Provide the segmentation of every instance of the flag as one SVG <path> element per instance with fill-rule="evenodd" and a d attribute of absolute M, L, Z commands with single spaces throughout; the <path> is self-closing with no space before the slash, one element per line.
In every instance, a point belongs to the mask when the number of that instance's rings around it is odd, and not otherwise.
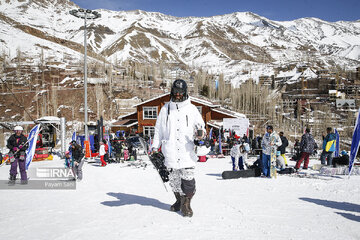
<path fill-rule="evenodd" d="M 211 128 L 209 134 L 209 139 L 212 139 L 212 134 L 213 128 Z"/>
<path fill-rule="evenodd" d="M 215 87 L 216 91 L 218 91 L 219 83 L 219 81 L 217 80 L 215 80 Z"/>
<path fill-rule="evenodd" d="M 221 141 L 221 129 L 219 129 L 219 148 L 220 154 L 222 154 L 222 150 Z"/>
<path fill-rule="evenodd" d="M 29 146 L 27 150 L 26 151 L 26 171 L 31 163 L 35 153 L 37 138 L 40 131 L 40 124 L 39 124 L 37 125 L 31 129 L 31 130 L 28 137 L 28 142 Z"/>
<path fill-rule="evenodd" d="M 73 132 L 72 139 L 72 141 L 76 141 L 76 132 L 77 131 Z"/>
<path fill-rule="evenodd" d="M 335 157 L 339 157 L 340 149 L 339 133 L 338 133 L 337 129 L 335 129 L 336 141 L 335 151 L 334 155 Z"/>
<path fill-rule="evenodd" d="M 109 159 L 111 157 L 112 149 L 111 147 L 110 136 L 108 132 L 109 131 L 106 131 L 105 136 L 105 138 L 108 144 L 108 153 Z"/>
<path fill-rule="evenodd" d="M 149 154 L 152 150 L 152 141 L 151 132 L 149 135 L 149 139 L 148 152 Z"/>
<path fill-rule="evenodd" d="M 357 155 L 360 141 L 360 124 L 359 120 L 360 116 L 360 108 L 357 116 L 352 139 L 349 163 L 349 177 L 350 177 L 353 166 Z"/>

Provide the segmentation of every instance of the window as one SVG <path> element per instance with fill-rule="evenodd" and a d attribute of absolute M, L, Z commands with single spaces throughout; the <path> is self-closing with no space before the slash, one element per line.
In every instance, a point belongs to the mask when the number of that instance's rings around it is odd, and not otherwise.
<path fill-rule="evenodd" d="M 143 107 L 143 119 L 156 119 L 157 117 L 157 107 Z"/>
<path fill-rule="evenodd" d="M 153 139 L 154 135 L 155 129 L 153 126 L 144 126 L 143 128 L 143 132 L 144 136 L 151 136 Z"/>
<path fill-rule="evenodd" d="M 201 115 L 202 113 L 202 106 L 196 106 L 200 113 Z"/>

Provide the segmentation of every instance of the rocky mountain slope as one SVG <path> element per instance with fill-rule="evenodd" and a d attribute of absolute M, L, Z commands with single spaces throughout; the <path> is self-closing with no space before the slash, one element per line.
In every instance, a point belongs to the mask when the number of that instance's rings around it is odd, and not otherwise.
<path fill-rule="evenodd" d="M 239 82 L 262 75 L 273 74 L 273 68 L 289 62 L 310 62 L 314 65 L 327 67 L 336 65 L 350 67 L 357 67 L 360 62 L 360 20 L 352 22 L 341 21 L 337 22 L 328 22 L 314 18 L 304 18 L 291 21 L 274 21 L 250 12 L 238 12 L 225 15 L 209 17 L 192 17 L 182 18 L 170 16 L 155 12 L 133 11 L 112 11 L 100 9 L 101 18 L 88 21 L 88 36 L 89 55 L 98 59 L 106 59 L 110 61 L 123 61 L 127 60 L 150 63 L 169 62 L 183 64 L 192 68 L 200 67 L 214 73 L 223 72 L 227 81 Z M 62 61 L 65 55 L 70 55 L 78 59 L 82 57 L 81 51 L 83 44 L 83 20 L 69 14 L 69 10 L 79 8 L 76 4 L 68 0 L 0 0 L 0 48 L 1 54 L 13 58 L 20 52 L 37 60 L 40 52 L 44 51 L 46 57 L 50 57 Z"/>

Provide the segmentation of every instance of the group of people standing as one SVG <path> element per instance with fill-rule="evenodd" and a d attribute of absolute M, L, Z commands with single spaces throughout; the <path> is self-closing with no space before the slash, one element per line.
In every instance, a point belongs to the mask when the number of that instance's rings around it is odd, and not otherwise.
<path fill-rule="evenodd" d="M 283 170 L 288 164 L 285 154 L 288 141 L 283 132 L 277 134 L 271 125 L 266 127 L 266 132 L 261 140 L 262 153 L 261 154 L 259 167 L 261 167 L 263 175 L 269 178 L 270 174 L 271 158 L 276 150 L 276 166 L 279 170 Z M 323 136 L 323 141 L 322 152 L 320 156 L 320 161 L 322 165 L 327 165 L 334 166 L 337 164 L 348 164 L 348 157 L 346 151 L 342 151 L 342 157 L 333 158 L 333 153 L 335 152 L 336 136 L 331 127 L 326 128 L 327 134 Z M 304 133 L 301 138 L 301 141 L 296 142 L 299 152 L 299 157 L 295 160 L 297 161 L 294 168 L 297 172 L 300 168 L 302 163 L 304 162 L 303 167 L 304 170 L 308 169 L 310 155 L 312 155 L 318 148 L 317 144 L 312 134 L 310 128 L 306 128 Z M 234 168 L 236 171 L 236 165 L 233 164 Z M 240 171 L 243 168 L 239 167 Z"/>

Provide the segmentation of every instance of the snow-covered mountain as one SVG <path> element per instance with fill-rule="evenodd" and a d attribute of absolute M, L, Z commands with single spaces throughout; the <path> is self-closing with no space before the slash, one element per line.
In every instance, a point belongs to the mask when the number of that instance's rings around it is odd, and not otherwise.
<path fill-rule="evenodd" d="M 238 12 L 225 15 L 209 17 L 190 17 L 182 18 L 170 16 L 155 12 L 135 11 L 112 11 L 100 9 L 101 18 L 88 21 L 88 42 L 91 56 L 104 57 L 110 61 L 120 61 L 131 60 L 141 62 L 157 63 L 161 61 L 182 63 L 191 67 L 200 67 L 208 70 L 213 73 L 224 72 L 225 78 L 234 81 L 240 81 L 250 78 L 254 75 L 272 74 L 273 68 L 282 64 L 292 62 L 311 62 L 320 66 L 338 65 L 350 67 L 360 65 L 360 20 L 352 22 L 345 21 L 329 22 L 314 18 L 304 18 L 291 21 L 274 21 L 250 12 Z M 60 60 L 67 54 L 80 58 L 84 39 L 83 34 L 84 21 L 69 14 L 69 10 L 79 8 L 76 4 L 68 0 L 0 0 L 0 51 L 15 57 L 19 50 L 25 54 L 36 56 L 43 50 L 46 56 L 54 56 Z"/>

